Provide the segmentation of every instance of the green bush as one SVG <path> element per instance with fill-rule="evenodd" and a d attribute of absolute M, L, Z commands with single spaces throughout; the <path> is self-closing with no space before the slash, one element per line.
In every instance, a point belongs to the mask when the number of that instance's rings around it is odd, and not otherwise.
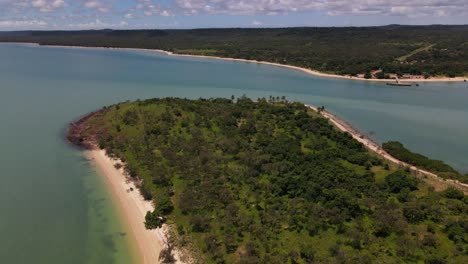
<path fill-rule="evenodd" d="M 397 171 L 385 177 L 385 183 L 386 183 L 388 187 L 390 192 L 395 193 L 400 193 L 403 189 L 416 190 L 418 184 L 418 180 L 412 176 L 408 175 L 406 172 L 402 171 Z"/>
<path fill-rule="evenodd" d="M 444 192 L 444 196 L 450 199 L 454 199 L 463 200 L 465 196 L 463 192 L 460 190 L 456 189 L 452 187 L 448 187 Z"/>
<path fill-rule="evenodd" d="M 145 225 L 146 229 L 154 229 L 161 228 L 165 221 L 165 218 L 161 217 L 163 216 L 160 216 L 158 211 L 155 211 L 151 212 L 149 210 L 145 216 Z"/>

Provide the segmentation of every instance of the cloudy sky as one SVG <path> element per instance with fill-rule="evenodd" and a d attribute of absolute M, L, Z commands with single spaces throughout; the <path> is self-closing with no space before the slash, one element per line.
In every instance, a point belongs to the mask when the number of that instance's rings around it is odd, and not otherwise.
<path fill-rule="evenodd" d="M 0 0 L 0 30 L 51 29 L 91 29 L 114 28 L 189 28 L 212 27 L 272 27 L 295 26 L 351 26 L 401 24 L 468 24 L 468 0 L 67 0 Z"/>

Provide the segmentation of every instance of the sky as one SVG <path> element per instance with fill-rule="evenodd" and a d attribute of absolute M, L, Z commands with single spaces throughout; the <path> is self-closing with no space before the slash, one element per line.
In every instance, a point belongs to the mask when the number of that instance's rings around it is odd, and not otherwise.
<path fill-rule="evenodd" d="M 0 31 L 15 30 L 52 30 L 59 29 L 68 30 L 112 28 L 117 29 L 155 28 L 159 29 L 182 28 L 244 27 L 341 26 L 373 26 L 393 24 L 408 24 L 412 25 L 431 24 L 468 24 L 468 0 L 249 0 L 88 0 L 0 0 Z"/>

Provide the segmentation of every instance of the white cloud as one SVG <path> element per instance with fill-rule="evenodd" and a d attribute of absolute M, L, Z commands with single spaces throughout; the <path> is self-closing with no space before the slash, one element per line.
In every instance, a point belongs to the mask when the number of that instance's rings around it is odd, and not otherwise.
<path fill-rule="evenodd" d="M 257 20 L 254 20 L 252 23 L 253 26 L 259 26 L 263 25 L 263 23 Z"/>
<path fill-rule="evenodd" d="M 107 21 L 127 20 L 133 28 L 138 22 L 157 21 L 162 17 L 189 16 L 208 14 L 235 15 L 278 15 L 296 13 L 318 12 L 331 16 L 346 18 L 360 16 L 372 16 L 368 23 L 374 23 L 381 18 L 385 17 L 382 21 L 391 21 L 395 23 L 416 22 L 421 21 L 439 23 L 456 21 L 460 24 L 468 23 L 468 0 L 0 0 L 0 19 L 3 25 L 14 23 L 27 25 L 27 21 L 32 23 L 47 22 L 49 27 L 64 27 L 68 24 L 80 25 L 88 27 L 95 26 L 110 27 L 110 25 L 101 25 L 95 21 L 96 18 Z M 254 26 L 262 26 L 259 20 L 263 19 L 267 21 L 272 18 L 252 17 L 239 23 L 244 25 L 249 22 Z M 284 25 L 288 25 L 288 21 L 282 21 Z M 235 18 L 239 20 L 243 18 Z"/>
<path fill-rule="evenodd" d="M 7 20 L 1 21 L 0 19 L 0 28 L 33 28 L 44 27 L 48 25 L 48 23 L 44 21 L 40 20 Z"/>
<path fill-rule="evenodd" d="M 0 13 L 21 13 L 17 10 L 25 12 L 32 9 L 49 13 L 59 10 L 74 11 L 80 12 L 78 8 L 84 8 L 103 13 L 115 13 L 117 8 L 115 4 L 119 2 L 133 2 L 134 6 L 125 10 L 119 10 L 120 14 L 128 19 L 147 16 L 172 16 L 176 14 L 182 14 L 193 15 L 202 13 L 209 14 L 219 14 L 250 15 L 255 14 L 274 15 L 287 13 L 319 11 L 331 16 L 350 15 L 358 16 L 375 15 L 417 17 L 425 16 L 446 17 L 457 15 L 468 15 L 468 0 L 169 0 L 165 1 L 155 0 L 0 0 Z"/>
<path fill-rule="evenodd" d="M 172 11 L 165 7 L 159 4 L 155 3 L 151 0 L 136 0 L 137 4 L 132 8 L 127 11 L 124 15 L 124 17 L 128 19 L 133 18 L 137 18 L 155 16 L 162 16 L 167 17 L 175 15 Z"/>
<path fill-rule="evenodd" d="M 285 13 L 309 11 L 321 11 L 333 16 L 342 15 L 392 15 L 413 17 L 418 16 L 447 16 L 468 13 L 468 0 L 362 0 L 254 0 L 174 0 L 178 7 L 184 10 L 188 14 L 193 13 L 195 14 L 205 12 L 205 13 L 238 14 L 268 14 L 273 15 L 281 13 Z"/>
<path fill-rule="evenodd" d="M 41 12 L 52 12 L 58 9 L 64 8 L 67 4 L 62 0 L 32 0 L 31 2 L 30 0 L 30 5 L 34 8 L 35 8 Z M 28 2 L 20 2 L 22 6 L 26 6 Z"/>
<path fill-rule="evenodd" d="M 84 0 L 84 3 L 83 3 L 86 8 L 96 10 L 100 12 L 106 13 L 109 12 L 112 8 L 112 3 L 108 1 L 98 0 Z"/>
<path fill-rule="evenodd" d="M 94 29 L 113 28 L 120 28 L 128 26 L 128 22 L 124 21 L 121 21 L 117 23 L 110 23 L 104 22 L 99 19 L 96 19 L 96 20 L 88 22 L 72 24 L 68 24 L 66 28 L 75 29 Z"/>
<path fill-rule="evenodd" d="M 172 13 L 170 11 L 166 10 L 162 10 L 160 13 L 161 16 L 167 16 L 165 17 L 172 16 Z"/>

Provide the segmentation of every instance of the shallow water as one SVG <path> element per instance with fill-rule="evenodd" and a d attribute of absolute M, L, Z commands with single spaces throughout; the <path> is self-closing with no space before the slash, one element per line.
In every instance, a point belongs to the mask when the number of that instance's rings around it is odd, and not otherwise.
<path fill-rule="evenodd" d="M 316 77 L 301 72 L 278 67 L 239 62 L 169 56 L 153 52 L 37 47 L 2 43 L 0 47 L 0 178 L 0 255 L 3 263 L 130 263 L 132 258 L 127 237 L 105 186 L 78 150 L 71 148 L 63 139 L 63 131 L 70 121 L 88 112 L 119 101 L 170 96 L 193 98 L 204 97 L 225 97 L 246 95 L 253 98 L 285 95 L 288 99 L 325 107 L 379 141 L 399 140 L 413 150 L 445 161 L 464 172 L 468 172 L 468 83 L 424 83 L 419 87 L 395 87 L 382 84 Z"/>

